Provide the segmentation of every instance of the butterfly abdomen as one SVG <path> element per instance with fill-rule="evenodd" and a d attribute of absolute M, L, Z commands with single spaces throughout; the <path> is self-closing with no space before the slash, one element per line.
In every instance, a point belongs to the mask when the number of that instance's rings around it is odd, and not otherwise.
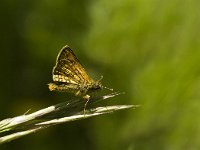
<path fill-rule="evenodd" d="M 76 85 L 72 84 L 67 84 L 69 85 L 64 84 L 60 84 L 50 83 L 47 85 L 49 86 L 49 90 L 52 91 L 67 92 L 73 92 L 77 90 L 78 88 Z"/>

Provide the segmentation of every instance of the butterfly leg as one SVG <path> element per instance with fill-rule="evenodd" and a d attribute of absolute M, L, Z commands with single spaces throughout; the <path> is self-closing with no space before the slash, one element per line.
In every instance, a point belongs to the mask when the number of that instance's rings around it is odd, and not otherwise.
<path fill-rule="evenodd" d="M 82 90 L 78 90 L 75 94 L 77 96 L 79 96 L 83 98 L 84 101 L 85 99 L 86 103 L 84 105 L 84 114 L 85 116 L 86 108 L 86 107 L 90 99 L 90 95 L 86 94 L 87 93 L 87 89 L 83 89 L 82 87 Z"/>
<path fill-rule="evenodd" d="M 90 99 L 90 95 L 85 95 L 84 94 L 83 99 L 87 101 L 85 103 L 84 106 L 84 116 L 85 114 L 87 105 Z"/>
<path fill-rule="evenodd" d="M 81 89 L 80 89 L 75 93 L 75 97 L 76 96 L 82 97 L 85 101 L 86 100 L 90 99 L 90 95 L 86 94 L 87 93 L 87 89 L 83 88 Z"/>
<path fill-rule="evenodd" d="M 75 95 L 76 96 L 80 96 L 81 94 L 80 90 L 76 92 Z"/>

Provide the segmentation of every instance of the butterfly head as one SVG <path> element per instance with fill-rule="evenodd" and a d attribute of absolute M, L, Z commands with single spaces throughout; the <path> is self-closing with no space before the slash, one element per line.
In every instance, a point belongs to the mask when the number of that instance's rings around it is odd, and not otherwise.
<path fill-rule="evenodd" d="M 113 89 L 106 87 L 101 84 L 101 79 L 102 81 L 103 77 L 102 75 L 101 78 L 94 83 L 93 86 L 94 89 L 107 89 L 111 91 L 113 91 Z"/>
<path fill-rule="evenodd" d="M 102 89 L 102 85 L 100 81 L 94 81 L 92 85 L 92 89 L 96 89 L 94 90 L 98 89 Z"/>

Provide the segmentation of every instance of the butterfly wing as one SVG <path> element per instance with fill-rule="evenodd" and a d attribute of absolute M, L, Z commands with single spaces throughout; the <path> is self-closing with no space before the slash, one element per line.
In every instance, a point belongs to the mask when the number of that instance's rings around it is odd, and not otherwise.
<path fill-rule="evenodd" d="M 59 54 L 58 55 L 55 67 L 53 69 L 53 73 L 52 71 L 53 77 L 53 81 L 58 82 L 64 82 L 74 84 L 78 84 L 86 82 L 90 82 L 89 83 L 93 81 L 88 75 L 87 73 L 79 61 L 76 57 L 72 50 L 68 47 L 70 46 L 64 46 L 61 50 Z"/>

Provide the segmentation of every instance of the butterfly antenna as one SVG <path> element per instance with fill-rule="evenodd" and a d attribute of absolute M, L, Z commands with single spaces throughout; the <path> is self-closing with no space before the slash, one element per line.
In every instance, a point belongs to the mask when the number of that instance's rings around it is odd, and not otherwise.
<path fill-rule="evenodd" d="M 110 88 L 103 86 L 103 88 L 108 90 L 113 91 L 113 90 L 114 89 Z"/>
<path fill-rule="evenodd" d="M 112 91 L 114 90 L 111 88 L 107 88 L 109 87 L 102 86 L 102 88 Z M 103 78 L 103 74 L 98 81 L 99 83 Z"/>
<path fill-rule="evenodd" d="M 98 81 L 96 82 L 100 82 L 103 78 L 103 74 Z"/>

